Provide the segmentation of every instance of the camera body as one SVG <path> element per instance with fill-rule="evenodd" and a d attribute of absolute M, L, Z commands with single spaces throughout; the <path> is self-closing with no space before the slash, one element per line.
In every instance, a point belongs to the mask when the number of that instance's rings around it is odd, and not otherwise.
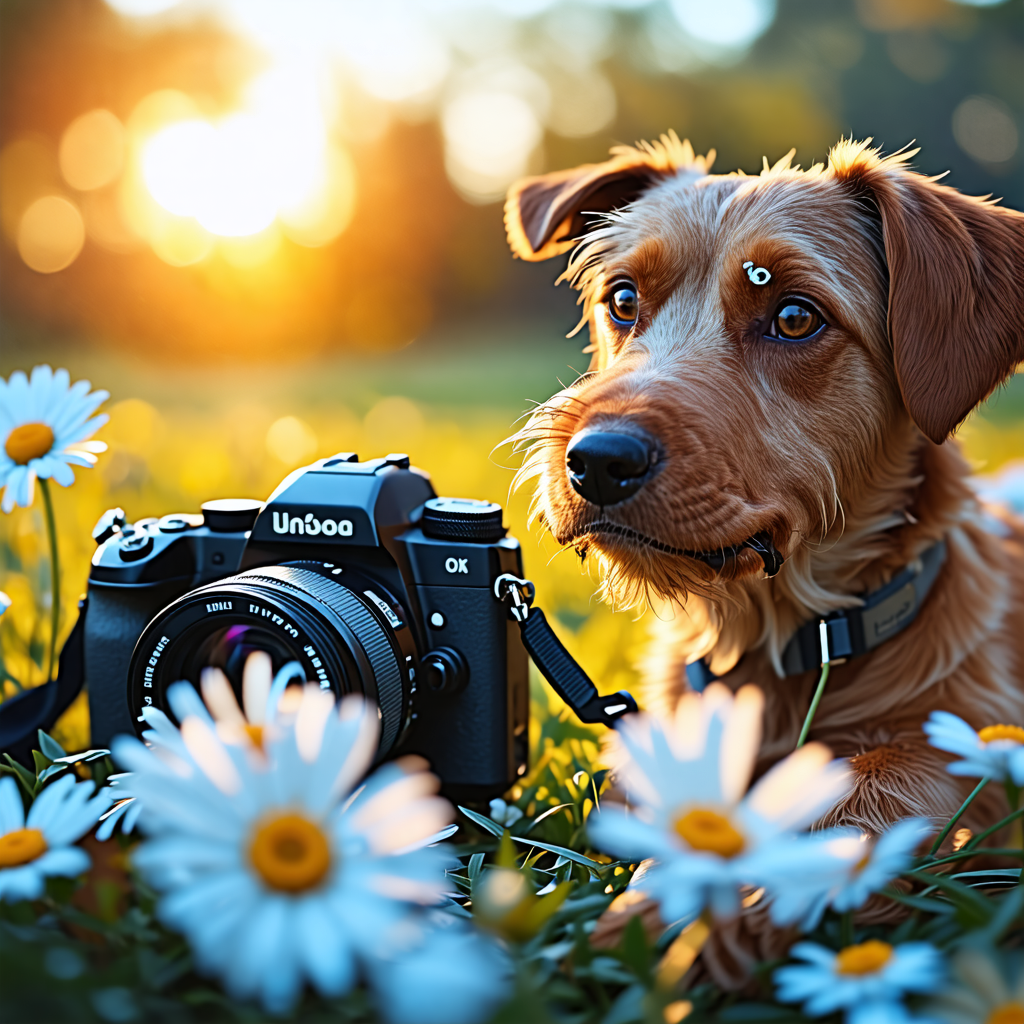
<path fill-rule="evenodd" d="M 110 510 L 97 524 L 84 623 L 84 656 L 94 743 L 105 746 L 118 732 L 142 731 L 141 710 L 151 705 L 167 712 L 166 687 L 181 678 L 197 684 L 203 667 L 220 666 L 240 697 L 243 659 L 255 649 L 269 652 L 277 679 L 310 680 L 336 693 L 363 692 L 381 708 L 380 759 L 412 752 L 427 757 L 449 795 L 469 801 L 504 792 L 526 769 L 528 741 L 528 666 L 518 628 L 493 588 L 501 574 L 522 575 L 520 546 L 503 528 L 501 507 L 487 502 L 436 497 L 429 478 L 400 454 L 361 462 L 354 453 L 342 453 L 291 473 L 264 503 L 231 499 L 204 503 L 202 515 L 171 515 L 127 525 L 120 510 Z"/>

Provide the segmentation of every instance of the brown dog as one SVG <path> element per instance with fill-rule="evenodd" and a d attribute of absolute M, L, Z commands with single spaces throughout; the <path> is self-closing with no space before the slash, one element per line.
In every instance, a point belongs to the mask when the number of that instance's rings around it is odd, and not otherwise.
<path fill-rule="evenodd" d="M 856 790 L 829 818 L 874 831 L 907 814 L 947 819 L 975 784 L 946 772 L 947 757 L 929 746 L 920 725 L 934 708 L 951 710 L 975 726 L 1024 722 L 1024 523 L 996 520 L 976 501 L 951 431 L 1024 359 L 1024 215 L 960 193 L 908 169 L 909 152 L 883 159 L 864 144 L 842 141 L 824 167 L 792 168 L 787 157 L 758 176 L 708 174 L 709 162 L 671 134 L 655 144 L 615 150 L 609 162 L 524 180 L 512 188 L 505 211 L 509 241 L 516 256 L 538 261 L 572 249 L 566 277 L 580 291 L 593 354 L 589 372 L 541 407 L 518 439 L 530 448 L 520 478 L 537 477 L 537 510 L 556 540 L 598 558 L 609 598 L 627 606 L 648 599 L 670 610 L 649 668 L 647 706 L 671 706 L 692 680 L 718 675 L 732 688 L 755 681 L 768 697 L 760 772 L 793 749 L 819 673 L 821 619 L 837 658 L 811 734 L 853 762 Z M 992 786 L 961 823 L 976 830 L 997 819 L 1000 795 Z"/>

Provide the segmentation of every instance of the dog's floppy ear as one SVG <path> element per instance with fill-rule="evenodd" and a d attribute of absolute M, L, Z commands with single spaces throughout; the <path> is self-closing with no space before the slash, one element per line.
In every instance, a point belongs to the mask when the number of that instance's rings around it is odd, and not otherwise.
<path fill-rule="evenodd" d="M 505 223 L 509 244 L 515 256 L 528 261 L 545 260 L 568 250 L 586 229 L 588 215 L 606 213 L 633 201 L 654 183 L 679 171 L 689 171 L 701 176 L 707 173 L 714 158 L 713 150 L 705 157 L 696 157 L 688 140 L 681 142 L 673 131 L 654 143 L 642 143 L 635 147 L 616 147 L 607 161 L 520 180 L 510 188 L 505 206 Z"/>
<path fill-rule="evenodd" d="M 921 430 L 936 443 L 942 443 L 976 405 L 987 397 L 1024 359 L 1024 215 L 984 199 L 972 198 L 906 168 L 911 152 L 884 159 L 861 143 L 843 142 L 830 155 L 831 172 L 862 196 L 869 196 L 880 213 L 889 278 L 888 324 L 898 382 L 908 411 Z"/>

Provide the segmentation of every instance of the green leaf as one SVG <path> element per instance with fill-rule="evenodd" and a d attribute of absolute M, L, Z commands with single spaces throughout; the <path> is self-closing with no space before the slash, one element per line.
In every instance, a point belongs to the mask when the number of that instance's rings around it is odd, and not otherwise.
<path fill-rule="evenodd" d="M 513 836 L 512 839 L 516 842 L 542 849 L 548 852 L 557 854 L 569 860 L 586 867 L 593 871 L 598 872 L 610 866 L 598 862 L 564 847 L 531 839 L 527 837 Z"/>
<path fill-rule="evenodd" d="M 644 998 L 647 993 L 643 986 L 634 984 L 621 992 L 604 1018 L 601 1024 L 639 1024 L 645 1020 Z"/>
<path fill-rule="evenodd" d="M 65 764 L 53 764 L 39 772 L 38 776 L 38 780 L 40 784 L 47 782 L 50 779 L 60 773 L 67 770 L 69 766 Z"/>
<path fill-rule="evenodd" d="M 471 883 L 475 881 L 479 876 L 483 866 L 485 855 L 483 852 L 472 855 L 468 863 L 467 873 Z"/>
<path fill-rule="evenodd" d="M 599 894 L 579 898 L 566 901 L 560 908 L 556 916 L 561 921 L 574 920 L 583 917 L 595 917 L 606 908 L 612 899 L 611 895 Z"/>
<path fill-rule="evenodd" d="M 1019 919 L 1024 903 L 1024 888 L 1017 884 L 1007 895 L 997 902 L 997 911 L 989 924 L 980 934 L 993 944 L 999 941 L 1003 934 Z"/>
<path fill-rule="evenodd" d="M 956 906 L 962 923 L 969 926 L 983 925 L 991 919 L 994 913 L 994 908 L 991 902 L 974 890 L 950 877 L 922 871 L 905 872 L 905 877 L 911 877 L 927 885 L 941 889 Z"/>
<path fill-rule="evenodd" d="M 30 772 L 20 764 L 13 759 L 8 753 L 4 753 L 3 756 L 7 762 L 7 766 L 0 766 L 0 768 L 14 774 L 28 795 L 34 799 L 38 786 L 37 780 L 34 774 Z"/>
<path fill-rule="evenodd" d="M 952 916 L 956 911 L 955 905 L 948 901 L 906 894 L 891 890 L 883 890 L 882 895 L 900 904 L 919 910 L 938 915 L 945 915 Z"/>
<path fill-rule="evenodd" d="M 589 967 L 589 973 L 597 980 L 609 984 L 623 984 L 628 985 L 634 981 L 633 975 L 626 971 L 621 963 L 612 957 L 602 955 L 594 958 Z"/>
<path fill-rule="evenodd" d="M 1010 879 L 1020 879 L 1022 868 L 1004 868 L 999 869 L 978 870 L 965 872 L 953 873 L 950 877 L 957 879 L 974 878 L 978 877 L 989 878 L 996 877 Z"/>
<path fill-rule="evenodd" d="M 738 1004 L 722 1009 L 718 1014 L 718 1019 L 725 1021 L 802 1021 L 806 1019 L 798 1014 L 792 1009 L 771 1004 L 751 1002 Z"/>
<path fill-rule="evenodd" d="M 575 805 L 571 803 L 562 803 L 555 806 L 551 807 L 540 815 L 533 819 L 524 831 L 524 835 L 528 833 L 539 823 L 550 816 L 565 808 L 569 808 Z"/>
<path fill-rule="evenodd" d="M 621 940 L 621 956 L 624 963 L 631 968 L 638 978 L 645 981 L 649 979 L 652 961 L 651 952 L 641 918 L 638 914 L 628 921 Z"/>
<path fill-rule="evenodd" d="M 94 761 L 104 758 L 110 754 L 110 750 L 105 748 L 95 748 L 81 752 L 52 759 L 57 763 L 69 765 Z"/>
<path fill-rule="evenodd" d="M 52 762 L 60 758 L 66 756 L 66 752 L 58 742 L 41 729 L 39 729 L 37 734 L 41 753 Z"/>
<path fill-rule="evenodd" d="M 36 777 L 40 776 L 45 769 L 51 765 L 52 761 L 44 755 L 39 750 L 33 750 L 32 753 Z"/>
<path fill-rule="evenodd" d="M 503 827 L 482 815 L 463 806 L 459 805 L 458 809 L 462 813 L 480 828 L 499 838 L 503 835 Z"/>

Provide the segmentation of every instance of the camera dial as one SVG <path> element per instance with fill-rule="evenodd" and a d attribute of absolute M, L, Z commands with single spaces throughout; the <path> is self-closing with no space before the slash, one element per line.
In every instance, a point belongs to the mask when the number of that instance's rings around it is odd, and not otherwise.
<path fill-rule="evenodd" d="M 502 507 L 494 503 L 480 500 L 441 497 L 425 501 L 420 525 L 425 535 L 432 538 L 480 543 L 492 543 L 504 537 L 507 531 L 502 524 Z"/>
<path fill-rule="evenodd" d="M 425 655 L 422 662 L 426 686 L 434 693 L 453 694 L 462 690 L 469 681 L 469 669 L 463 656 L 459 651 L 449 647 L 439 647 Z"/>
<path fill-rule="evenodd" d="M 259 513 L 263 507 L 263 502 L 250 499 L 218 499 L 205 502 L 201 505 L 204 523 L 213 532 L 230 532 L 251 530 Z"/>
<path fill-rule="evenodd" d="M 151 534 L 145 528 L 122 534 L 118 547 L 118 554 L 121 559 L 128 562 L 137 561 L 147 556 L 153 548 L 154 542 Z"/>

